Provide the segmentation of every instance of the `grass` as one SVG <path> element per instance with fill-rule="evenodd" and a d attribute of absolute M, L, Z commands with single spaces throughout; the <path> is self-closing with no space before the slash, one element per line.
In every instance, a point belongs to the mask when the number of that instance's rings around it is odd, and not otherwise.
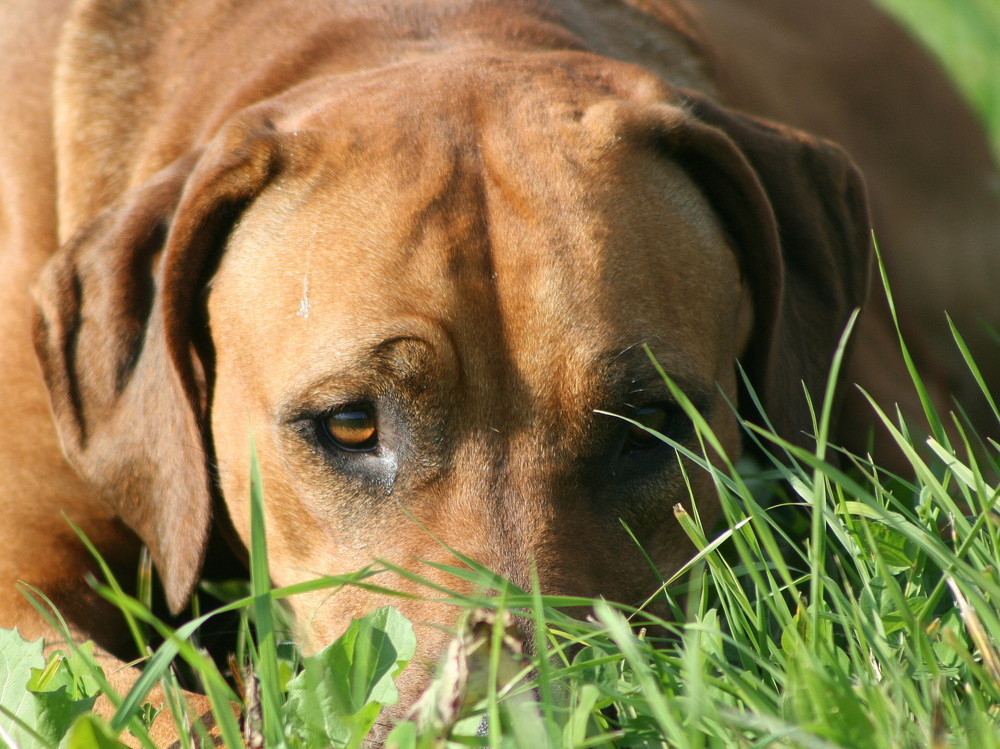
<path fill-rule="evenodd" d="M 474 746 L 523 748 L 612 746 L 689 747 L 1000 747 L 1000 532 L 996 510 L 1000 489 L 986 467 L 959 457 L 949 444 L 931 439 L 927 451 L 894 428 L 918 479 L 912 482 L 887 475 L 867 461 L 848 455 L 835 467 L 818 451 L 798 449 L 762 428 L 749 433 L 772 458 L 761 465 L 716 467 L 704 457 L 717 451 L 713 435 L 699 422 L 702 451 L 673 446 L 716 482 L 728 530 L 711 540 L 694 515 L 677 514 L 700 553 L 660 591 L 677 615 L 666 621 L 639 610 L 594 600 L 589 621 L 571 620 L 557 609 L 570 601 L 518 590 L 472 561 L 456 555 L 452 574 L 496 595 L 443 595 L 466 612 L 466 623 L 443 661 L 439 678 L 409 720 L 394 727 L 387 744 L 402 749 Z M 364 584 L 373 570 L 276 591 L 267 584 L 261 492 L 254 478 L 251 578 L 249 594 L 172 632 L 149 613 L 148 607 L 110 584 L 100 589 L 132 617 L 137 638 L 150 626 L 164 638 L 131 694 L 114 698 L 119 711 L 108 725 L 86 712 L 95 693 L 108 690 L 86 647 L 44 659 L 40 647 L 6 632 L 0 646 L 0 738 L 13 746 L 111 747 L 119 730 L 127 729 L 148 747 L 145 691 L 159 681 L 177 704 L 182 700 L 168 664 L 179 656 L 198 674 L 212 699 L 226 746 L 239 747 L 255 735 L 268 747 L 360 746 L 382 709 L 396 700 L 392 679 L 413 656 L 415 641 L 409 624 L 393 609 L 382 609 L 360 621 L 321 654 L 303 660 L 282 646 L 280 599 L 311 588 Z M 214 662 L 190 642 L 194 629 L 213 617 L 235 609 L 243 614 L 243 645 L 237 658 L 244 697 L 237 696 Z M 506 625 L 514 615 L 533 620 L 538 629 L 532 658 Z M 791 505 L 805 512 L 804 532 L 792 538 L 786 510 Z M 241 727 L 228 705 L 241 703 L 247 716 Z M 484 715 L 489 715 L 488 736 L 477 735 Z M 819 408 L 816 427 L 822 432 L 825 408 Z"/>
<path fill-rule="evenodd" d="M 996 467 L 967 458 L 943 436 L 919 444 L 888 415 L 884 417 L 911 463 L 915 480 L 890 476 L 860 457 L 840 455 L 826 440 L 825 402 L 817 406 L 817 451 L 796 449 L 765 430 L 747 427 L 766 459 L 754 464 L 706 460 L 716 449 L 712 434 L 701 424 L 702 451 L 687 452 L 689 470 L 709 470 L 722 500 L 726 531 L 714 537 L 695 516 L 679 511 L 678 518 L 700 552 L 659 591 L 674 614 L 668 622 L 642 611 L 593 600 L 588 621 L 569 619 L 558 607 L 572 602 L 516 589 L 474 562 L 457 556 L 450 572 L 484 592 L 473 596 L 430 591 L 465 611 L 465 622 L 442 662 L 440 676 L 409 719 L 394 728 L 387 743 L 400 749 L 459 747 L 803 747 L 809 749 L 915 747 L 987 749 L 1000 746 L 1000 537 Z M 268 586 L 260 481 L 254 477 L 251 584 L 228 603 L 173 630 L 150 613 L 148 587 L 135 599 L 108 580 L 99 588 L 127 614 L 139 651 L 148 654 L 143 675 L 129 694 L 115 695 L 86 645 L 45 657 L 40 643 L 26 643 L 14 632 L 0 632 L 0 747 L 115 747 L 122 730 L 150 748 L 148 691 L 159 684 L 173 707 L 185 746 L 198 746 L 204 735 L 189 739 L 174 663 L 181 661 L 197 674 L 213 704 L 225 746 L 285 747 L 359 746 L 396 693 L 392 680 L 414 655 L 413 632 L 392 608 L 372 613 L 316 657 L 300 658 L 285 642 L 282 599 L 307 590 L 369 584 L 375 568 L 277 591 Z M 1000 140 L 1000 7 L 991 1 L 882 0 L 925 32 Z M 235 613 L 242 618 L 230 675 L 193 643 L 204 623 Z M 527 649 L 506 626 L 514 615 L 536 622 L 536 641 Z M 98 693 L 110 698 L 117 712 L 107 724 L 89 712 Z M 244 720 L 236 720 L 229 704 L 239 704 Z M 479 736 L 483 716 L 489 716 L 487 736 Z M 986 451 L 996 462 L 999 446 L 990 443 Z"/>

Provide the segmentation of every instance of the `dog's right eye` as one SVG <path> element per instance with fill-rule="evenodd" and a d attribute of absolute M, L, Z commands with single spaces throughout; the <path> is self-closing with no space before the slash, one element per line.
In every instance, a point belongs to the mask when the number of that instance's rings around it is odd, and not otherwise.
<path fill-rule="evenodd" d="M 336 448 L 349 452 L 371 452 L 377 449 L 379 444 L 377 419 L 374 407 L 369 404 L 359 403 L 341 407 L 325 416 L 322 423 L 325 434 Z"/>

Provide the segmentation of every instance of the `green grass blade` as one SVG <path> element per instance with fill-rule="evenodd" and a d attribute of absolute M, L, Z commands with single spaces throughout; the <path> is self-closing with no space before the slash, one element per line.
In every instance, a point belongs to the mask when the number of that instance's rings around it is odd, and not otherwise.
<path fill-rule="evenodd" d="M 253 435 L 250 439 L 251 465 L 250 500 L 250 557 L 251 589 L 255 619 L 258 661 L 256 665 L 259 672 L 261 691 L 261 702 L 265 743 L 270 747 L 284 746 L 284 724 L 281 698 L 279 690 L 280 679 L 277 652 L 274 603 L 270 593 L 271 587 L 266 540 L 264 500 L 260 469 Z"/>

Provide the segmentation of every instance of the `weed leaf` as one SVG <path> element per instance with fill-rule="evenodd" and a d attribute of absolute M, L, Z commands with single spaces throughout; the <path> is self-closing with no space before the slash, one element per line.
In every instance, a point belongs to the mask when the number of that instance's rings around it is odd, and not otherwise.
<path fill-rule="evenodd" d="M 72 726 L 64 741 L 60 745 L 60 749 L 124 749 L 124 745 L 116 740 L 114 733 L 108 724 L 93 714 L 86 714 L 80 716 Z"/>
<path fill-rule="evenodd" d="M 303 659 L 301 673 L 288 684 L 289 698 L 289 714 L 293 716 L 309 745 L 342 744 L 367 734 L 384 705 L 395 704 L 399 697 L 393 681 L 415 654 L 416 640 L 411 625 L 398 611 L 390 607 L 384 607 L 352 623 L 341 637 L 316 655 Z"/>
<path fill-rule="evenodd" d="M 75 677 L 69 663 L 60 652 L 53 654 L 47 664 L 43 654 L 43 641 L 27 642 L 15 630 L 0 630 L 0 746 L 10 744 L 20 748 L 56 746 L 79 715 L 90 710 L 96 698 L 86 691 L 87 683 Z"/>

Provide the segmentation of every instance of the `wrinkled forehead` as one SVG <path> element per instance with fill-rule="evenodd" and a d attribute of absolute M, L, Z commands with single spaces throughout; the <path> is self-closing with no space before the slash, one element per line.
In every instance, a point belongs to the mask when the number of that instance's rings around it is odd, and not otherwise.
<path fill-rule="evenodd" d="M 441 95 L 412 109 L 377 91 L 378 120 L 358 116 L 367 106 L 356 97 L 335 131 L 309 133 L 316 144 L 311 167 L 281 176 L 251 204 L 231 237 L 213 289 L 217 307 L 229 305 L 239 324 L 230 333 L 244 341 L 251 330 L 287 349 L 288 368 L 349 366 L 360 352 L 410 328 L 433 329 L 460 353 L 504 345 L 507 358 L 542 377 L 555 366 L 585 368 L 599 355 L 648 343 L 664 357 L 681 359 L 710 378 L 719 364 L 719 344 L 736 311 L 739 282 L 737 263 L 718 222 L 698 188 L 677 165 L 645 143 L 630 142 L 617 131 L 615 102 L 601 97 L 482 102 L 480 93 L 461 92 L 475 104 Z M 276 362 L 268 369 L 276 379 L 296 374 Z"/>

